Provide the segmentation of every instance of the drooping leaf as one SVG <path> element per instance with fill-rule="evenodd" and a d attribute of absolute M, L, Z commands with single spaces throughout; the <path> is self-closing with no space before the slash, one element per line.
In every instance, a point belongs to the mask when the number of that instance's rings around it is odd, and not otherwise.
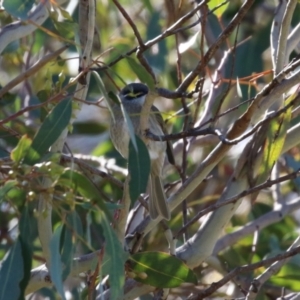
<path fill-rule="evenodd" d="M 97 84 L 100 91 L 110 112 L 111 117 L 114 119 L 114 116 L 111 104 L 111 101 L 109 96 L 107 92 L 103 82 L 100 76 L 97 72 L 93 71 L 92 70 L 92 75 L 93 73 L 95 79 L 96 79 Z"/>
<path fill-rule="evenodd" d="M 155 52 L 153 48 L 152 48 L 145 52 L 145 58 L 147 59 L 148 63 L 153 69 L 159 73 L 163 73 L 168 67 L 168 57 L 170 53 L 168 49 L 166 39 L 162 39 L 157 43 L 155 47 Z M 146 33 L 146 41 L 151 40 L 158 36 L 164 30 L 161 24 L 161 19 L 165 17 L 163 16 L 164 12 L 160 11 L 161 10 L 154 9 L 152 13 L 150 14 Z M 153 89 L 153 86 L 149 84 L 149 88 Z M 153 78 L 152 81 L 153 83 Z"/>
<path fill-rule="evenodd" d="M 63 300 L 66 300 L 63 286 L 62 275 L 63 272 L 61 258 L 60 249 L 60 245 L 61 237 L 63 229 L 63 226 L 60 225 L 55 231 L 52 237 L 50 242 L 51 258 L 51 263 L 49 269 L 51 277 L 51 279 L 57 291 Z"/>
<path fill-rule="evenodd" d="M 32 8 L 35 3 L 35 1 L 33 0 L 4 0 L 3 5 L 3 6 L 7 12 L 8 13 L 17 18 L 22 18 L 20 19 L 25 20 L 28 18 L 28 14 L 29 12 Z"/>
<path fill-rule="evenodd" d="M 75 244 L 73 243 L 72 234 L 71 228 L 68 227 L 68 225 L 64 224 L 64 228 L 62 232 L 61 243 L 61 252 L 60 250 L 61 256 L 61 261 L 64 267 L 63 269 L 62 276 L 62 281 L 64 281 L 70 273 L 72 260 L 74 256 Z"/>
<path fill-rule="evenodd" d="M 105 239 L 105 254 L 108 258 L 106 261 L 107 265 L 106 268 L 108 268 L 111 293 L 110 296 L 112 300 L 114 300 L 118 298 L 122 295 L 125 278 L 124 269 L 124 265 L 128 255 L 124 252 L 123 248 L 111 226 L 105 214 L 101 211 L 101 225 Z"/>
<path fill-rule="evenodd" d="M 144 83 L 148 86 L 150 90 L 154 90 L 155 86 L 154 85 L 154 81 L 152 77 L 146 69 L 133 58 L 128 56 L 127 55 L 126 59 L 131 69 L 136 75 L 142 83 Z"/>
<path fill-rule="evenodd" d="M 150 171 L 150 167 L 151 163 L 149 153 L 147 148 L 143 141 L 136 135 L 137 148 L 137 152 L 135 149 L 131 141 L 130 140 L 129 146 L 128 169 L 130 177 L 129 188 L 129 192 L 132 203 L 134 203 L 140 194 L 146 192 L 147 185 L 149 177 Z"/>
<path fill-rule="evenodd" d="M 281 153 L 284 142 L 286 137 L 286 133 L 291 119 L 292 106 L 290 106 L 285 113 L 281 114 L 279 117 L 274 119 L 270 122 L 267 134 L 267 137 L 264 149 L 263 160 L 260 170 L 260 174 L 262 178 L 262 181 L 265 180 L 268 175 L 274 164 L 278 159 Z M 286 105 L 290 104 L 295 98 L 296 94 L 292 94 L 286 101 Z"/>
<path fill-rule="evenodd" d="M 82 226 L 81 221 L 76 211 L 71 211 L 73 212 L 68 213 L 65 224 L 64 237 L 63 235 L 62 245 L 61 260 L 64 266 L 62 277 L 64 281 L 70 273 L 73 260 L 75 253 L 77 242 L 79 236 L 82 236 Z"/>
<path fill-rule="evenodd" d="M 19 285 L 23 278 L 24 274 L 24 260 L 22 254 L 22 243 L 19 238 L 18 238 L 7 254 L 4 258 L 1 265 L 0 272 L 0 280 L 1 284 L 0 293 L 0 300 L 15 299 L 19 299 L 21 292 Z"/>
<path fill-rule="evenodd" d="M 32 245 L 30 241 L 31 235 L 31 222 L 28 209 L 28 208 L 27 204 L 23 209 L 22 214 L 19 225 L 19 229 L 20 233 L 19 239 L 21 243 L 22 254 L 23 260 L 23 267 L 24 271 L 23 273 L 23 277 L 19 285 L 21 290 L 20 296 L 19 298 L 20 300 L 25 298 L 25 290 L 29 281 L 31 276 L 32 258 Z"/>
<path fill-rule="evenodd" d="M 150 14 L 151 15 L 155 9 L 154 10 L 153 5 L 150 0 L 144 0 L 142 1 L 149 12 Z"/>
<path fill-rule="evenodd" d="M 193 271 L 187 267 L 187 265 L 177 258 L 166 253 L 160 252 L 143 252 L 134 254 L 130 257 L 129 262 L 130 269 L 136 274 L 135 280 L 147 284 L 160 288 L 172 288 L 180 286 L 183 283 L 188 283 L 197 284 L 197 278 Z"/>
<path fill-rule="evenodd" d="M 63 131 L 68 125 L 70 121 L 72 110 L 72 103 L 71 99 L 66 99 L 57 104 L 52 111 L 48 114 L 34 138 L 31 147 L 34 151 L 27 155 L 25 159 L 25 163 L 29 164 L 33 164 L 39 161 L 40 159 L 53 144 L 60 136 Z"/>
<path fill-rule="evenodd" d="M 126 126 L 127 126 L 130 138 L 130 142 L 131 142 L 135 150 L 137 151 L 138 149 L 136 138 L 136 137 L 133 125 L 129 116 L 127 112 L 121 102 L 121 109 L 125 120 Z"/>

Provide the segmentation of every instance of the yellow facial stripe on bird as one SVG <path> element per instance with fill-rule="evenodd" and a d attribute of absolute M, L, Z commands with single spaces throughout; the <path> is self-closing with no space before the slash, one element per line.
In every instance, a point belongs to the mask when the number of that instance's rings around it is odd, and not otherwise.
<path fill-rule="evenodd" d="M 142 92 L 136 92 L 136 93 L 132 91 L 129 92 L 125 95 L 132 98 L 137 98 L 145 93 Z"/>

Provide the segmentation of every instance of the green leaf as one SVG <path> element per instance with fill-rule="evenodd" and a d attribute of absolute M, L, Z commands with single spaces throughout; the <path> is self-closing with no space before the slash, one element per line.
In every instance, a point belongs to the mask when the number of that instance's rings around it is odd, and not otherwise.
<path fill-rule="evenodd" d="M 92 75 L 93 74 L 95 78 L 100 91 L 104 98 L 106 104 L 110 112 L 110 114 L 113 120 L 114 120 L 114 116 L 111 104 L 111 101 L 109 96 L 107 92 L 103 82 L 100 76 L 96 71 L 92 71 Z"/>
<path fill-rule="evenodd" d="M 62 275 L 63 270 L 62 269 L 62 265 L 60 251 L 60 242 L 63 228 L 64 227 L 60 225 L 55 231 L 52 238 L 50 242 L 51 258 L 51 263 L 49 269 L 51 277 L 51 279 L 57 291 L 62 298 L 64 300 L 66 300 L 63 286 Z"/>
<path fill-rule="evenodd" d="M 78 24 L 72 21 L 67 21 L 59 22 L 52 18 L 52 20 L 56 29 L 59 33 L 62 36 L 66 39 L 70 40 L 71 42 L 74 38 L 75 32 L 78 32 Z"/>
<path fill-rule="evenodd" d="M 91 201 L 95 201 L 99 206 L 107 215 L 110 219 L 110 214 L 108 210 L 104 204 L 102 197 L 99 192 L 95 185 L 87 178 L 85 176 L 78 172 L 70 169 L 66 169 L 64 173 L 61 175 L 59 183 L 64 186 L 68 187 L 75 190 L 76 191 L 84 197 L 91 200 Z"/>
<path fill-rule="evenodd" d="M 32 141 L 27 135 L 23 135 L 19 141 L 16 147 L 16 148 L 13 149 L 11 153 L 11 159 L 17 163 L 19 163 L 27 154 L 29 150 L 32 143 Z"/>
<path fill-rule="evenodd" d="M 65 223 L 62 232 L 62 234 L 60 243 L 61 247 L 62 248 L 60 252 L 61 254 L 61 261 L 64 267 L 63 269 L 62 276 L 62 281 L 64 281 L 70 273 L 71 270 L 72 260 L 74 256 L 75 251 L 75 245 L 73 242 L 73 236 L 71 228 L 66 224 Z"/>
<path fill-rule="evenodd" d="M 137 275 L 134 280 L 160 288 L 172 288 L 180 286 L 183 283 L 188 283 L 197 284 L 197 278 L 194 272 L 190 269 L 179 259 L 166 253 L 160 252 L 145 252 L 141 253 L 137 253 L 132 255 L 129 260 L 129 263 L 132 270 Z"/>
<path fill-rule="evenodd" d="M 163 39 L 157 43 L 155 47 L 156 51 L 145 51 L 145 57 L 149 64 L 157 73 L 161 74 L 165 72 L 169 67 L 168 63 L 169 59 L 170 50 L 167 45 L 167 39 Z M 149 16 L 148 21 L 146 28 L 146 40 L 148 41 L 154 39 L 164 31 L 164 29 L 161 25 L 161 21 L 164 17 L 164 12 L 160 10 L 155 9 Z M 153 78 L 151 83 L 152 85 Z M 148 86 L 151 87 L 151 85 Z"/>
<path fill-rule="evenodd" d="M 149 12 L 151 16 L 154 10 L 153 6 L 152 5 L 150 0 L 144 0 L 141 2 L 143 2 L 148 11 L 149 11 Z"/>
<path fill-rule="evenodd" d="M 11 189 L 17 185 L 17 181 L 13 180 L 8 180 L 10 181 L 6 181 L 4 186 L 0 187 L 0 203 L 2 202 L 7 194 Z"/>
<path fill-rule="evenodd" d="M 213 13 L 219 18 L 221 17 L 228 7 L 229 5 L 229 1 L 227 1 L 227 3 L 223 5 L 219 8 L 215 10 L 214 11 Z M 217 6 L 225 2 L 224 0 L 211 0 L 208 2 L 208 6 L 210 10 L 214 9 Z"/>
<path fill-rule="evenodd" d="M 145 83 L 149 88 L 150 90 L 154 90 L 155 87 L 153 78 L 152 77 L 144 67 L 140 64 L 134 58 L 127 56 L 126 59 L 132 71 L 134 72 L 141 82 Z"/>
<path fill-rule="evenodd" d="M 137 150 L 138 152 L 138 148 L 136 138 L 135 131 L 133 125 L 129 116 L 127 112 L 122 103 L 121 104 L 121 108 L 125 121 L 125 122 L 127 126 L 130 138 L 130 142 L 131 142 L 136 152 Z"/>
<path fill-rule="evenodd" d="M 118 298 L 122 295 L 125 278 L 124 269 L 124 265 L 127 258 L 127 253 L 124 252 L 123 248 L 111 226 L 106 216 L 103 212 L 100 212 L 101 221 L 101 225 L 105 239 L 105 256 L 109 258 L 105 261 L 108 266 L 104 266 L 108 269 L 111 294 L 110 295 L 111 299 L 114 300 Z"/>
<path fill-rule="evenodd" d="M 29 12 L 32 8 L 35 3 L 35 1 L 33 0 L 4 0 L 3 5 L 4 9 L 5 7 L 6 12 L 17 18 L 22 18 L 20 19 L 24 20 L 28 19 L 28 14 Z"/>
<path fill-rule="evenodd" d="M 61 260 L 64 266 L 62 277 L 64 281 L 70 273 L 73 260 L 75 254 L 78 237 L 83 235 L 83 231 L 81 221 L 76 211 L 71 211 L 73 212 L 68 213 L 65 224 L 65 228 L 63 237 L 62 241 L 62 245 Z"/>
<path fill-rule="evenodd" d="M 25 299 L 25 290 L 31 277 L 32 257 L 32 245 L 30 241 L 31 235 L 31 222 L 28 210 L 28 205 L 23 208 L 22 214 L 19 225 L 19 229 L 20 233 L 19 240 L 20 240 L 22 249 L 23 265 L 24 268 L 23 277 L 19 285 L 21 290 L 21 293 L 19 299 Z"/>
<path fill-rule="evenodd" d="M 289 263 L 283 266 L 278 273 L 270 278 L 270 282 L 275 285 L 278 286 L 287 288 L 294 291 L 299 291 L 300 270 L 300 267 L 295 264 Z"/>
<path fill-rule="evenodd" d="M 286 111 L 286 112 L 282 114 L 278 117 L 270 121 L 269 128 L 268 127 L 267 137 L 264 149 L 263 162 L 261 166 L 260 171 L 261 182 L 267 178 L 270 171 L 279 157 L 286 137 L 286 133 L 290 123 L 291 118 L 292 106 L 290 106 Z M 292 94 L 285 102 L 286 105 L 290 104 L 290 102 L 294 100 L 296 94 Z"/>
<path fill-rule="evenodd" d="M 132 204 L 134 203 L 141 193 L 145 192 L 147 187 L 150 171 L 150 167 L 151 163 L 149 153 L 147 148 L 143 141 L 137 136 L 135 136 L 137 144 L 137 152 L 135 149 L 131 140 L 130 141 L 129 146 L 128 169 L 130 177 L 129 186 L 129 192 Z"/>
<path fill-rule="evenodd" d="M 0 293 L 0 300 L 15 299 L 19 299 L 21 292 L 19 285 L 23 278 L 24 274 L 24 259 L 22 255 L 22 244 L 19 238 L 18 238 L 7 254 L 4 258 L 1 265 L 0 272 L 0 280 L 1 284 Z"/>
<path fill-rule="evenodd" d="M 68 125 L 70 121 L 72 110 L 72 103 L 71 99 L 66 99 L 57 104 L 54 108 L 48 115 L 45 119 L 39 130 L 35 136 L 32 143 L 31 147 L 34 151 L 27 155 L 25 159 L 25 163 L 29 164 L 33 164 L 39 161 L 46 152 L 57 140 L 60 136 L 63 131 Z"/>

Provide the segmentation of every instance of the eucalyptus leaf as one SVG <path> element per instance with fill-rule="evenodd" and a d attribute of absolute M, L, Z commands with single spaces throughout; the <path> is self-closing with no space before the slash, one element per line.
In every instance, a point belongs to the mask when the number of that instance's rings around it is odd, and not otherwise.
<path fill-rule="evenodd" d="M 2 261 L 0 268 L 0 281 L 1 285 L 0 292 L 0 300 L 14 299 L 18 299 L 22 293 L 19 285 L 23 278 L 24 274 L 24 260 L 22 254 L 22 243 L 19 238 L 18 238 Z"/>
<path fill-rule="evenodd" d="M 121 102 L 121 108 L 125 121 L 125 122 L 127 126 L 130 138 L 130 144 L 131 142 L 136 152 L 138 151 L 138 148 L 136 138 L 135 131 L 133 125 L 129 116 L 126 110 L 122 104 Z"/>
<path fill-rule="evenodd" d="M 270 121 L 267 133 L 267 136 L 264 148 L 263 161 L 261 165 L 260 170 L 259 182 L 264 181 L 269 175 L 270 170 L 272 169 L 275 163 L 278 159 L 281 153 L 284 143 L 286 136 L 287 130 L 289 126 L 291 118 L 292 109 L 291 105 L 286 111 L 286 112 L 282 114 L 277 118 Z M 296 93 L 289 97 L 286 101 L 287 106 L 296 97 Z"/>
<path fill-rule="evenodd" d="M 39 161 L 46 152 L 57 140 L 68 125 L 70 121 L 72 112 L 72 102 L 70 98 L 62 101 L 56 105 L 52 111 L 48 114 L 34 138 L 31 147 L 34 150 L 28 154 L 25 159 L 25 163 L 29 164 L 33 164 Z"/>
<path fill-rule="evenodd" d="M 23 20 L 27 20 L 29 11 L 30 11 L 35 3 L 35 0 L 4 0 L 3 5 L 4 9 L 5 7 L 6 12 L 12 15 L 17 18 L 19 18 Z"/>
<path fill-rule="evenodd" d="M 67 215 L 65 222 L 63 239 L 61 241 L 62 243 L 61 260 L 64 266 L 62 277 L 64 281 L 70 273 L 72 264 L 73 263 L 73 259 L 75 255 L 76 248 L 79 237 L 83 237 L 83 230 L 81 221 L 76 211 L 70 211 Z"/>
<path fill-rule="evenodd" d="M 169 68 L 169 61 L 170 49 L 168 49 L 166 40 L 162 38 L 156 45 L 156 51 L 146 51 L 145 56 L 149 64 L 156 72 L 156 73 L 160 74 Z M 149 19 L 146 34 L 146 41 L 151 40 L 155 38 L 160 35 L 163 30 L 164 30 L 161 25 L 161 19 L 164 18 L 163 14 L 165 13 L 159 10 L 155 9 L 154 10 Z M 151 76 L 152 81 L 141 81 L 147 83 L 150 89 L 153 89 L 153 80 Z M 142 80 L 145 80 L 144 75 Z"/>
<path fill-rule="evenodd" d="M 151 162 L 148 150 L 146 146 L 142 140 L 137 136 L 135 136 L 137 144 L 137 152 L 130 139 L 129 147 L 128 168 L 130 177 L 129 186 L 129 192 L 132 204 L 134 203 L 141 193 L 145 193 L 147 187 L 150 171 Z"/>
<path fill-rule="evenodd" d="M 92 71 L 93 76 L 94 74 L 94 78 L 95 78 L 100 91 L 104 98 L 106 104 L 110 112 L 112 118 L 114 121 L 115 116 L 114 116 L 110 98 L 107 92 L 103 82 L 100 76 L 96 71 Z"/>
<path fill-rule="evenodd" d="M 60 244 L 63 227 L 61 224 L 55 231 L 52 237 L 50 242 L 51 258 L 51 263 L 49 269 L 51 277 L 51 279 L 57 291 L 63 300 L 66 300 L 65 296 L 62 278 L 63 271 L 62 266 L 60 251 Z"/>
<path fill-rule="evenodd" d="M 124 271 L 124 265 L 127 258 L 127 253 L 124 252 L 123 248 L 111 226 L 105 214 L 101 211 L 101 225 L 105 239 L 105 255 L 108 259 L 105 260 L 106 264 L 107 264 L 106 268 L 108 269 L 110 286 L 111 293 L 110 294 L 110 299 L 114 300 L 119 298 L 122 295 L 125 278 Z"/>
<path fill-rule="evenodd" d="M 153 78 L 152 77 L 146 69 L 133 58 L 128 56 L 127 55 L 126 59 L 132 71 L 134 72 L 141 82 L 145 83 L 149 88 L 150 90 L 154 90 L 155 87 Z"/>
<path fill-rule="evenodd" d="M 69 274 L 71 270 L 71 267 L 73 259 L 75 252 L 75 245 L 73 242 L 73 236 L 71 228 L 70 229 L 68 225 L 64 225 L 63 236 L 61 240 L 62 247 L 61 256 L 61 261 L 64 267 L 63 269 L 62 276 L 62 280 L 65 280 Z"/>
<path fill-rule="evenodd" d="M 25 291 L 29 281 L 31 277 L 32 257 L 32 229 L 31 227 L 32 223 L 30 217 L 30 215 L 27 204 L 23 209 L 19 225 L 19 229 L 20 233 L 19 239 L 21 243 L 22 254 L 23 260 L 23 277 L 19 285 L 21 290 L 21 293 L 19 299 L 24 299 L 25 297 Z"/>
<path fill-rule="evenodd" d="M 188 283 L 197 284 L 197 278 L 194 272 L 190 269 L 189 269 L 185 263 L 176 257 L 162 252 L 140 252 L 132 255 L 129 260 L 130 269 L 136 274 L 135 280 L 147 284 L 154 286 L 158 288 L 172 288 L 180 286 L 183 283 Z"/>

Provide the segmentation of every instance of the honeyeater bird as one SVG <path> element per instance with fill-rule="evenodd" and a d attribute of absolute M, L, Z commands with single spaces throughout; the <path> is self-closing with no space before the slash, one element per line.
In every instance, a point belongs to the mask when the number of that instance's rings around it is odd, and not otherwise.
<path fill-rule="evenodd" d="M 159 216 L 168 220 L 170 219 L 170 210 L 169 210 L 162 182 L 162 170 L 164 165 L 166 154 L 171 164 L 175 164 L 171 143 L 168 141 L 156 141 L 146 138 L 140 127 L 140 117 L 142 109 L 149 91 L 148 87 L 144 84 L 140 83 L 132 83 L 125 86 L 119 93 L 119 97 L 123 107 L 130 118 L 136 135 L 143 138 L 150 155 L 151 162 L 150 173 L 147 190 L 149 193 L 149 211 L 151 219 L 155 219 Z M 128 159 L 130 137 L 128 128 L 120 105 L 115 104 L 112 109 L 114 116 L 111 120 L 110 129 L 110 133 L 112 141 L 115 147 L 124 158 Z M 153 104 L 148 120 L 148 128 L 151 133 L 160 136 L 167 134 L 165 123 L 158 109 Z"/>

